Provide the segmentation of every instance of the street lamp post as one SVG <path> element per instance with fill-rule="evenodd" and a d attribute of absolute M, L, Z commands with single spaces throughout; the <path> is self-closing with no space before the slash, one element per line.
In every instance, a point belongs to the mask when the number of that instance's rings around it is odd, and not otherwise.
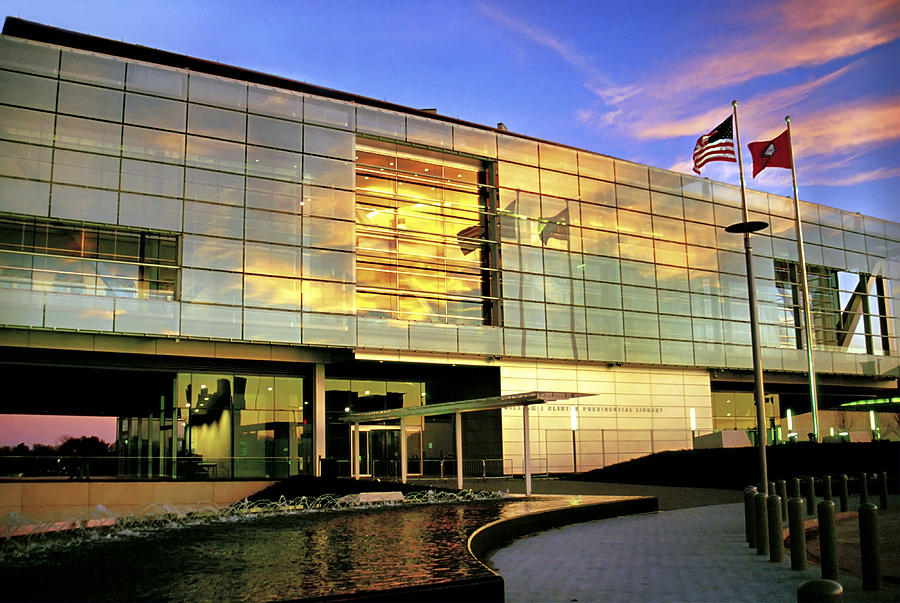
<path fill-rule="evenodd" d="M 752 257 L 752 247 L 750 234 L 768 228 L 768 223 L 761 221 L 750 221 L 747 204 L 739 133 L 736 113 L 737 101 L 733 101 L 734 113 L 734 131 L 739 167 L 741 190 L 743 221 L 726 227 L 726 232 L 743 234 L 748 292 L 748 298 L 751 328 L 752 357 L 754 373 L 754 395 L 757 413 L 757 446 L 759 453 L 760 477 L 760 489 L 763 494 L 768 495 L 768 478 L 767 474 L 765 417 L 763 375 L 759 329 L 757 299 Z"/>

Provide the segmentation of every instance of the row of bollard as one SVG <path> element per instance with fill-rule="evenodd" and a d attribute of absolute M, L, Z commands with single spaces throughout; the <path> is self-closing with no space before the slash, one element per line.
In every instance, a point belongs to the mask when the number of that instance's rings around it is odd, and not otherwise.
<path fill-rule="evenodd" d="M 841 512 L 849 511 L 849 492 L 847 475 L 838 475 L 836 482 L 837 498 L 834 494 L 831 475 L 823 478 L 823 500 L 816 504 L 815 479 L 811 477 L 805 480 L 806 496 L 801 498 L 801 484 L 798 478 L 790 479 L 790 499 L 786 480 L 768 483 L 770 495 L 759 492 L 753 485 L 744 490 L 745 528 L 747 543 L 760 555 L 768 555 L 771 562 L 784 562 L 783 518 L 787 516 L 790 539 L 791 570 L 806 570 L 807 564 L 804 505 L 808 516 L 817 515 L 822 580 L 805 581 L 798 589 L 798 601 L 841 601 L 843 589 L 838 582 L 838 561 L 835 522 L 835 498 L 839 500 Z M 859 494 L 860 504 L 858 508 L 863 590 L 881 590 L 882 584 L 878 537 L 878 506 L 869 502 L 868 484 L 869 476 L 863 472 L 859 480 Z M 888 504 L 887 473 L 882 473 L 879 480 L 881 508 L 886 509 Z"/>

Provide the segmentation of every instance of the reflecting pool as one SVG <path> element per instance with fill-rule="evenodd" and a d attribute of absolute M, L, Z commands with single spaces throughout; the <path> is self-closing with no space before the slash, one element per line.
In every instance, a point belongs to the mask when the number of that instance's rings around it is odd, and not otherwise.
<path fill-rule="evenodd" d="M 505 515 L 504 506 L 518 504 L 507 499 L 472 502 L 422 505 L 364 510 L 285 515 L 139 531 L 80 541 L 74 546 L 43 546 L 23 556 L 5 557 L 0 565 L 0 579 L 4 585 L 0 598 L 7 600 L 80 600 L 103 601 L 217 600 L 262 601 L 311 598 L 344 593 L 379 590 L 428 583 L 432 584 L 484 576 L 490 573 L 467 552 L 466 539 L 473 530 Z"/>

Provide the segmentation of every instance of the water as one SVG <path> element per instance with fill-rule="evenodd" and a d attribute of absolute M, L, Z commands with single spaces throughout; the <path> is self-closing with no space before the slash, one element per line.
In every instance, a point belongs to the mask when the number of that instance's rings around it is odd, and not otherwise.
<path fill-rule="evenodd" d="M 172 527 L 137 528 L 124 531 L 93 530 L 90 538 L 82 538 L 67 545 L 64 537 L 54 546 L 37 546 L 25 554 L 5 555 L 0 566 L 0 580 L 4 584 L 0 598 L 7 600 L 130 600 L 134 601 L 197 600 L 265 601 L 308 598 L 429 583 L 439 583 L 486 575 L 490 572 L 468 554 L 465 541 L 472 531 L 507 514 L 503 509 L 510 501 L 496 499 L 483 501 L 268 516 L 250 519 L 229 517 L 227 521 L 182 522 Z"/>

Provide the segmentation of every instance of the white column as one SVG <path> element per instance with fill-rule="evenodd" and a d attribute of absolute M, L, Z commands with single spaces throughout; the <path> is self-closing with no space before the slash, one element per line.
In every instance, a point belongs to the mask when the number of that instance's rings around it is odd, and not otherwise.
<path fill-rule="evenodd" d="M 313 447 L 312 455 L 313 471 L 315 476 L 321 476 L 321 466 L 320 459 L 325 458 L 326 452 L 325 441 L 326 425 L 325 402 L 325 383 L 324 370 L 325 366 L 322 364 L 317 364 L 314 369 L 313 406 L 313 415 L 312 419 L 313 427 Z"/>
<path fill-rule="evenodd" d="M 522 405 L 523 418 L 524 452 L 524 468 L 525 490 L 526 496 L 530 496 L 532 491 L 531 478 L 531 457 L 530 434 L 530 428 L 529 405 Z"/>
<path fill-rule="evenodd" d="M 359 479 L 360 475 L 359 456 L 359 425 L 356 423 L 352 423 L 350 428 L 351 430 L 351 470 L 351 476 L 355 479 Z"/>
<path fill-rule="evenodd" d="M 457 483 L 457 489 L 462 491 L 463 485 L 463 460 L 462 437 L 461 412 L 457 412 L 455 416 L 455 433 L 456 455 Z"/>
<path fill-rule="evenodd" d="M 399 434 L 400 442 L 400 475 L 401 483 L 405 484 L 407 482 L 408 472 L 408 452 L 406 428 L 403 424 L 403 419 L 401 419 L 401 426 Z"/>

